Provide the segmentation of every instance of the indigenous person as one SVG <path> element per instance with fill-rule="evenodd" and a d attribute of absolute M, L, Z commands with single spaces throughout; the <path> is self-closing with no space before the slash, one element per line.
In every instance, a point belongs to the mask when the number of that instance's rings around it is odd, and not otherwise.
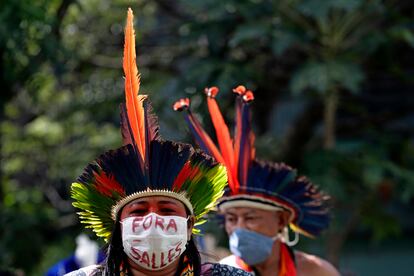
<path fill-rule="evenodd" d="M 100 237 L 104 238 L 108 245 L 106 259 L 102 265 L 89 266 L 73 272 L 67 275 L 159 275 L 167 276 L 178 275 L 249 275 L 245 271 L 229 266 L 218 264 L 201 264 L 199 253 L 194 242 L 193 233 L 197 232 L 195 225 L 202 223 L 201 217 L 215 206 L 216 200 L 222 196 L 227 180 L 225 168 L 203 153 L 195 151 L 190 145 L 163 140 L 159 135 L 156 117 L 151 112 L 151 107 L 146 96 L 139 95 L 139 82 L 138 71 L 135 62 L 135 40 L 132 12 L 129 8 L 125 33 L 124 63 L 126 103 L 121 105 L 121 124 L 124 146 L 115 150 L 108 151 L 86 167 L 83 173 L 72 186 L 73 205 L 81 210 L 80 215 L 81 222 L 86 224 Z"/>
<path fill-rule="evenodd" d="M 254 94 L 243 86 L 239 86 L 233 90 L 236 95 L 235 135 L 232 140 L 215 98 L 219 88 L 214 87 L 205 89 L 208 107 L 216 133 L 219 146 L 216 146 L 189 109 L 190 102 L 188 98 L 177 101 L 173 108 L 178 111 L 185 110 L 185 117 L 196 140 L 202 149 L 227 167 L 229 187 L 219 202 L 217 210 L 225 216 L 225 229 L 229 237 L 229 243 L 232 254 L 221 262 L 252 272 L 256 275 L 270 276 L 275 275 L 283 276 L 304 275 L 339 275 L 335 268 L 321 258 L 291 249 L 297 239 L 299 233 L 309 237 L 315 237 L 324 229 L 328 227 L 329 221 L 327 202 L 328 197 L 304 177 L 298 177 L 295 170 L 285 164 L 260 161 L 255 158 L 254 135 L 251 126 L 249 104 L 254 98 Z M 289 225 L 296 235 L 293 241 L 289 241 L 288 230 Z"/>

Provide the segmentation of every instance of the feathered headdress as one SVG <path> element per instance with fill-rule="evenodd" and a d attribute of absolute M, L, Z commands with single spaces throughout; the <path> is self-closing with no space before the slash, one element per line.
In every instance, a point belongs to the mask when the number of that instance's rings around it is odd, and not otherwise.
<path fill-rule="evenodd" d="M 141 197 L 158 195 L 171 197 L 180 200 L 196 218 L 196 224 L 202 223 L 201 217 L 215 206 L 215 202 L 222 196 L 227 180 L 225 167 L 217 163 L 210 157 L 200 151 L 195 151 L 190 145 L 162 140 L 158 132 L 158 124 L 156 116 L 151 112 L 151 106 L 146 96 L 138 95 L 140 83 L 138 71 L 136 66 L 135 39 L 132 10 L 129 8 L 125 33 L 125 41 L 123 67 L 125 74 L 125 92 L 126 100 L 125 104 L 121 104 L 121 127 L 124 146 L 115 150 L 106 152 L 86 167 L 83 173 L 72 186 L 73 205 L 82 210 L 79 214 L 82 222 L 86 224 L 95 231 L 98 236 L 108 239 L 111 233 L 120 211 L 128 202 Z"/>
<path fill-rule="evenodd" d="M 229 187 L 218 206 L 220 210 L 234 206 L 253 207 L 270 210 L 287 210 L 290 214 L 290 225 L 293 230 L 311 237 L 318 235 L 329 223 L 328 207 L 326 202 L 328 198 L 314 185 L 305 178 L 297 176 L 296 170 L 282 163 L 275 163 L 260 161 L 255 158 L 255 150 L 254 143 L 255 137 L 251 127 L 251 117 L 249 105 L 254 99 L 252 91 L 248 90 L 243 86 L 239 86 L 232 90 L 236 95 L 236 108 L 234 138 L 232 139 L 228 128 L 219 109 L 215 97 L 219 91 L 217 87 L 206 88 L 207 103 L 209 112 L 215 129 L 218 142 L 218 148 L 210 137 L 203 129 L 200 123 L 189 109 L 190 101 L 187 97 L 176 102 L 173 107 L 177 111 L 185 110 L 185 118 L 197 142 L 202 149 L 227 167 Z"/>

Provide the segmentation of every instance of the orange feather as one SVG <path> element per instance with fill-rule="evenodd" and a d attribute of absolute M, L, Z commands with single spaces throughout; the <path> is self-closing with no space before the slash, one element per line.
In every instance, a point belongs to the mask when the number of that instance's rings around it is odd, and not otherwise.
<path fill-rule="evenodd" d="M 220 148 L 223 157 L 225 161 L 230 168 L 233 168 L 234 161 L 233 159 L 233 155 L 232 140 L 230 136 L 229 130 L 225 122 L 214 95 L 209 92 L 211 90 L 219 90 L 215 87 L 210 88 L 206 89 L 207 99 L 207 103 L 209 111 L 216 133 L 217 138 Z"/>
<path fill-rule="evenodd" d="M 133 25 L 133 13 L 131 8 L 128 8 L 127 23 L 125 29 L 124 55 L 123 62 L 123 68 L 125 75 L 125 87 L 126 107 L 129 121 L 133 134 L 134 139 L 139 152 L 143 160 L 145 160 L 145 121 L 143 103 L 147 96 L 138 95 L 140 86 L 140 78 L 136 63 L 135 40 L 135 33 Z"/>
<path fill-rule="evenodd" d="M 225 164 L 225 162 L 220 152 L 210 137 L 204 130 L 201 126 L 200 122 L 188 111 L 187 114 L 188 114 L 188 118 L 191 124 L 192 125 L 202 141 L 206 146 L 206 147 L 210 153 L 216 160 L 216 161 L 220 163 Z"/>
<path fill-rule="evenodd" d="M 223 158 L 226 165 L 230 181 L 238 181 L 233 177 L 235 176 L 234 165 L 234 157 L 233 144 L 228 127 L 225 122 L 221 112 L 216 101 L 215 96 L 218 92 L 218 87 L 212 87 L 210 88 L 206 88 L 207 102 L 208 107 L 211 118 L 215 129 L 218 142 L 221 152 Z"/>

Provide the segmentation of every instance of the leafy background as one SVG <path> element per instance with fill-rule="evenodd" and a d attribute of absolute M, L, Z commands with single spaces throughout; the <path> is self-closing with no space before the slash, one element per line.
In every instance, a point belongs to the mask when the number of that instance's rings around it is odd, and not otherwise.
<path fill-rule="evenodd" d="M 163 137 L 191 142 L 190 137 L 181 117 L 170 109 L 172 104 L 179 97 L 191 96 L 193 109 L 211 131 L 201 91 L 207 86 L 216 85 L 222 90 L 218 97 L 225 117 L 231 123 L 233 118 L 233 97 L 230 92 L 232 87 L 242 83 L 254 90 L 256 99 L 253 105 L 258 155 L 274 161 L 283 161 L 297 168 L 332 195 L 334 219 L 330 230 L 319 240 L 302 239 L 298 247 L 319 254 L 338 266 L 344 275 L 388 275 L 393 268 L 408 276 L 408 256 L 413 255 L 414 157 L 414 105 L 413 90 L 414 4 L 407 0 L 236 0 L 148 1 L 104 0 L 22 0 L 0 2 L 0 131 L 1 184 L 0 189 L 0 267 L 16 269 L 29 275 L 42 275 L 54 262 L 69 255 L 74 248 L 74 237 L 82 231 L 69 198 L 69 186 L 86 164 L 103 151 L 120 145 L 118 105 L 123 99 L 123 84 L 121 62 L 124 24 L 127 6 L 133 7 L 136 17 L 138 63 L 142 77 L 142 91 L 149 94 L 160 120 Z M 223 241 L 223 233 L 215 231 L 215 235 Z"/>

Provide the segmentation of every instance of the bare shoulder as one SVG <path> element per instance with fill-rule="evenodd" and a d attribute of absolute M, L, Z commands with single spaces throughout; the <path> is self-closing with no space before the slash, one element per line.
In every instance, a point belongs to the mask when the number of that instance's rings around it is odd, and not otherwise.
<path fill-rule="evenodd" d="M 306 275 L 313 276 L 311 275 L 324 276 L 339 276 L 339 273 L 334 266 L 327 261 L 319 257 L 299 251 L 295 251 L 295 256 L 297 264 L 298 276 Z"/>

